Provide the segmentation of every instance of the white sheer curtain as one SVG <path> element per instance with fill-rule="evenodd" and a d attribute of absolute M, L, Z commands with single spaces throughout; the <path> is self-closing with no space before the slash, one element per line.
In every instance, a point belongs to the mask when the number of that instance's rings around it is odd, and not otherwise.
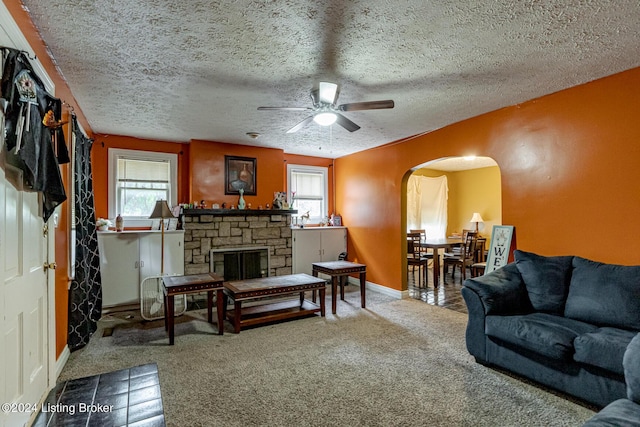
<path fill-rule="evenodd" d="M 447 210 L 448 188 L 446 176 L 436 177 L 430 177 L 411 175 L 407 184 L 407 225 L 408 229 L 424 229 L 426 235 L 429 239 L 446 237 L 447 221 Z"/>

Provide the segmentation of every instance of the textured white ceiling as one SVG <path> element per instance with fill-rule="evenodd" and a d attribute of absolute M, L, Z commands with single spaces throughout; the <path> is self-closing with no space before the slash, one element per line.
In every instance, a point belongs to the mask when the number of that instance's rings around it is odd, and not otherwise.
<path fill-rule="evenodd" d="M 155 0 L 133 1 L 23 0 L 94 132 L 182 142 L 195 139 L 283 148 L 286 153 L 338 157 L 435 129 L 501 107 L 515 104 L 640 65 L 640 0 L 481 0 L 477 1 L 373 0 Z M 339 103 L 394 99 L 395 109 L 350 112 L 344 114 L 363 128 L 351 134 L 337 125 L 324 129 L 314 124 L 292 135 L 285 132 L 308 115 L 304 112 L 257 111 L 258 106 L 311 106 L 309 91 L 322 80 L 340 84 Z M 259 132 L 261 137 L 252 140 L 246 132 Z"/>

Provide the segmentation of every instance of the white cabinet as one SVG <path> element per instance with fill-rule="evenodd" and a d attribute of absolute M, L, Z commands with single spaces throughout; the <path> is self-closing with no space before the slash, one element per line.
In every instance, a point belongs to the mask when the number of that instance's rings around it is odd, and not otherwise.
<path fill-rule="evenodd" d="M 347 251 L 347 231 L 346 227 L 307 227 L 309 228 L 292 229 L 293 245 L 293 272 L 312 274 L 312 262 L 336 261 L 341 253 Z"/>
<path fill-rule="evenodd" d="M 100 258 L 100 266 L 102 283 L 103 307 L 107 307 L 126 304 L 138 304 L 140 300 L 140 284 L 145 277 L 161 275 L 161 231 L 143 231 L 137 232 L 125 231 L 123 232 L 98 232 L 98 243 Z M 165 232 L 164 253 L 164 274 L 184 274 L 184 230 Z"/>

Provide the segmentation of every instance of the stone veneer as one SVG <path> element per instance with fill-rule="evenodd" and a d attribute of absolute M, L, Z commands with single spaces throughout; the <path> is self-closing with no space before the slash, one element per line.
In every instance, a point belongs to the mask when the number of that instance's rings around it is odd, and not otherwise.
<path fill-rule="evenodd" d="M 206 273 L 210 271 L 209 258 L 209 250 L 216 249 L 268 246 L 270 255 L 270 276 L 292 274 L 292 245 L 291 214 L 264 214 L 262 213 L 238 215 L 239 211 L 233 215 L 215 214 L 185 214 L 183 218 L 184 238 L 185 242 L 184 249 L 185 274 L 193 274 Z"/>

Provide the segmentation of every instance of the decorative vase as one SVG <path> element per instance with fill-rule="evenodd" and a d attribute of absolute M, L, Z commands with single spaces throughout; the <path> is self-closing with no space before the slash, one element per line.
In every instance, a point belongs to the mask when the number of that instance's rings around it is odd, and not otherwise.
<path fill-rule="evenodd" d="M 245 209 L 245 201 L 243 197 L 244 190 L 243 189 L 239 189 L 239 193 L 240 195 L 238 203 L 238 209 Z"/>
<path fill-rule="evenodd" d="M 124 224 L 122 216 L 119 214 L 118 214 L 115 221 L 115 227 L 117 232 L 120 232 L 124 230 Z"/>
<path fill-rule="evenodd" d="M 98 227 L 98 230 L 101 231 L 108 231 L 108 225 L 102 225 Z"/>

